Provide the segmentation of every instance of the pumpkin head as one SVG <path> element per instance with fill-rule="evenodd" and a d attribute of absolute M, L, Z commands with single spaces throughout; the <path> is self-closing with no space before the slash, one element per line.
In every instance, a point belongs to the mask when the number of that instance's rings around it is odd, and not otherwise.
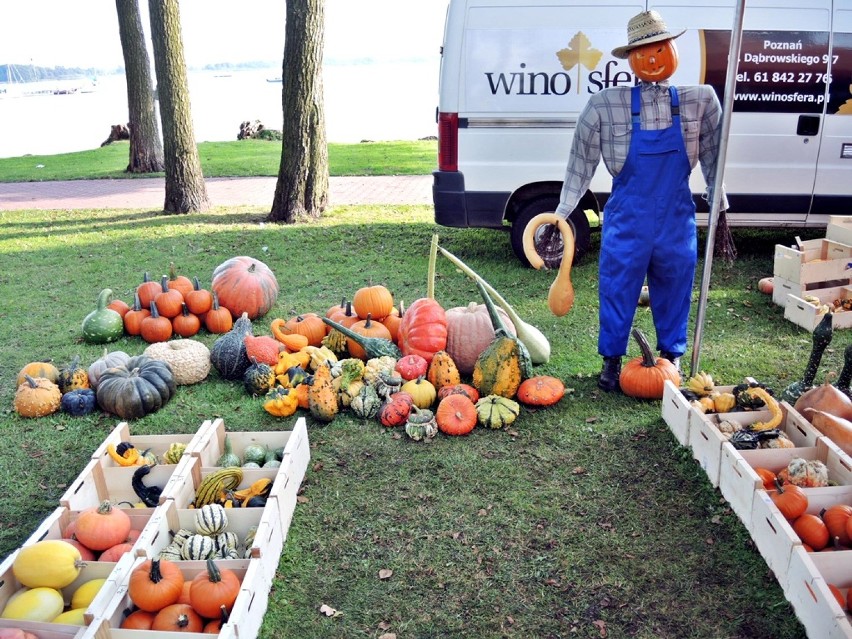
<path fill-rule="evenodd" d="M 225 261 L 214 270 L 211 285 L 212 291 L 218 295 L 219 304 L 229 310 L 235 319 L 246 313 L 251 320 L 267 313 L 276 302 L 279 291 L 278 281 L 271 269 L 261 261 L 245 256 L 238 256 Z"/>
<path fill-rule="evenodd" d="M 678 52 L 673 39 L 650 43 L 632 49 L 628 56 L 629 64 L 635 75 L 641 80 L 648 82 L 660 82 L 672 76 L 678 67 Z"/>
<path fill-rule="evenodd" d="M 385 286 L 379 285 L 373 285 L 358 289 L 353 297 L 352 304 L 355 311 L 359 318 L 364 319 L 369 315 L 375 320 L 380 321 L 391 313 L 393 306 L 393 298 L 391 293 Z"/>
<path fill-rule="evenodd" d="M 671 380 L 676 386 L 680 386 L 681 378 L 675 365 L 667 359 L 660 357 L 655 357 L 647 340 L 641 330 L 633 328 L 632 333 L 640 348 L 642 355 L 627 362 L 621 372 L 619 380 L 622 391 L 625 395 L 645 399 L 662 399 L 664 390 L 664 384 L 666 380 Z"/>

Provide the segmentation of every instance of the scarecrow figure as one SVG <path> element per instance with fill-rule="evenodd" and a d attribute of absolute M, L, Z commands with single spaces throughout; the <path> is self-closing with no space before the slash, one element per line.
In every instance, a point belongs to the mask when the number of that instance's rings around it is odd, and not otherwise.
<path fill-rule="evenodd" d="M 685 32 L 671 33 L 657 11 L 646 11 L 630 19 L 627 29 L 628 44 L 612 50 L 612 56 L 627 60 L 640 83 L 635 87 L 609 87 L 592 96 L 579 117 L 556 214 L 567 218 L 587 189 L 601 157 L 613 178 L 612 192 L 604 207 L 599 267 L 599 328 L 598 350 L 604 362 L 597 386 L 607 392 L 620 390 L 619 378 L 637 303 L 646 277 L 659 352 L 680 368 L 680 358 L 686 350 L 688 320 L 697 253 L 695 210 L 688 177 L 699 160 L 706 183 L 711 186 L 715 177 L 720 134 L 721 107 L 713 89 L 707 85 L 678 87 L 669 86 L 668 79 L 677 69 L 678 55 L 674 40 Z M 722 210 L 728 207 L 723 193 Z"/>

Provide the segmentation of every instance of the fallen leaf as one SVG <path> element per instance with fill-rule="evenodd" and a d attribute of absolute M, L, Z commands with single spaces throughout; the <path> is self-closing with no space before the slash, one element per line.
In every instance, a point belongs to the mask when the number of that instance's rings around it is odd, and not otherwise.
<path fill-rule="evenodd" d="M 397 639 L 397 637 L 396 633 L 385 633 L 381 635 L 380 635 L 378 639 Z"/>
<path fill-rule="evenodd" d="M 714 545 L 715 543 L 714 539 L 712 538 L 708 538 L 704 540 L 707 545 Z"/>
<path fill-rule="evenodd" d="M 574 475 L 584 474 L 586 473 L 586 469 L 585 468 L 581 466 L 577 466 L 572 469 L 571 473 Z"/>
<path fill-rule="evenodd" d="M 390 623 L 386 621 L 382 621 L 377 626 L 379 630 L 387 630 L 391 627 Z"/>
<path fill-rule="evenodd" d="M 378 573 L 379 579 L 384 580 L 388 579 L 393 575 L 393 571 L 390 569 L 380 569 Z"/>
<path fill-rule="evenodd" d="M 592 416 L 585 419 L 585 423 L 594 423 L 598 421 L 599 417 L 596 416 Z"/>
<path fill-rule="evenodd" d="M 324 467 L 324 466 L 323 462 L 317 462 L 313 467 L 313 471 L 316 472 L 321 471 Z"/>
<path fill-rule="evenodd" d="M 337 610 L 325 604 L 322 604 L 319 609 L 320 613 L 328 617 L 335 617 L 340 616 L 343 614 Z"/>
<path fill-rule="evenodd" d="M 300 495 L 298 496 L 297 497 L 297 502 L 300 503 L 308 503 L 309 501 L 309 499 L 307 497 Z"/>
<path fill-rule="evenodd" d="M 512 625 L 514 624 L 514 620 L 512 616 L 507 616 L 506 619 L 506 623 L 510 625 Z"/>
<path fill-rule="evenodd" d="M 488 510 L 483 508 L 478 511 L 478 516 L 484 516 L 488 514 Z"/>
<path fill-rule="evenodd" d="M 607 631 L 606 622 L 602 620 L 597 620 L 592 623 L 599 629 L 599 636 L 603 638 L 607 637 Z"/>

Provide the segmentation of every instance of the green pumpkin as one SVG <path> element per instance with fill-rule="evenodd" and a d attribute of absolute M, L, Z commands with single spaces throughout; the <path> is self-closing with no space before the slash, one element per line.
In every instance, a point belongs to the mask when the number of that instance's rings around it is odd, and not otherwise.
<path fill-rule="evenodd" d="M 243 464 L 257 464 L 257 466 L 261 466 L 266 462 L 267 447 L 259 444 L 248 444 L 243 451 Z"/>
<path fill-rule="evenodd" d="M 379 397 L 374 387 L 366 383 L 353 398 L 350 403 L 350 410 L 358 417 L 365 420 L 376 418 L 382 405 L 382 401 Z"/>
<path fill-rule="evenodd" d="M 244 340 L 245 336 L 253 334 L 253 326 L 246 312 L 236 320 L 231 330 L 217 338 L 210 350 L 210 356 L 211 362 L 224 380 L 241 380 L 246 371 L 252 364 L 247 354 Z"/>
<path fill-rule="evenodd" d="M 265 395 L 276 383 L 276 376 L 273 368 L 267 364 L 252 358 L 253 362 L 246 370 L 243 375 L 243 381 L 246 391 L 253 396 Z"/>
<path fill-rule="evenodd" d="M 82 323 L 83 340 L 88 343 L 105 343 L 115 341 L 123 335 L 124 329 L 122 316 L 114 310 L 107 307 L 112 293 L 112 289 L 103 289 L 98 296 L 97 308 L 86 316 Z"/>
<path fill-rule="evenodd" d="M 111 368 L 104 372 L 100 379 L 96 393 L 97 402 L 102 409 L 124 419 L 141 418 L 162 408 L 172 398 L 176 391 L 172 370 L 168 363 L 142 355 L 129 358 L 127 365 Z"/>
<path fill-rule="evenodd" d="M 421 409 L 413 404 L 405 425 L 405 431 L 408 436 L 415 441 L 428 440 L 433 438 L 438 432 L 437 422 L 433 411 L 426 409 Z"/>

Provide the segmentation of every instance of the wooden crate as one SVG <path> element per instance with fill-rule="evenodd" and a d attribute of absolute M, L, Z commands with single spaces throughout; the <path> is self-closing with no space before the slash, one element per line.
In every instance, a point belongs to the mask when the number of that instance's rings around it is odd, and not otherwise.
<path fill-rule="evenodd" d="M 722 443 L 719 478 L 719 490 L 728 502 L 732 510 L 741 520 L 747 529 L 751 529 L 752 507 L 755 491 L 763 488 L 762 481 L 754 469 L 761 467 L 766 458 L 764 454 L 766 449 L 750 450 L 738 450 L 729 442 Z M 787 402 L 780 402 L 783 415 L 781 429 L 798 448 L 813 448 L 822 435 Z M 755 423 L 752 419 L 746 422 L 739 423 Z M 749 413 L 739 413 L 744 416 Z"/>
<path fill-rule="evenodd" d="M 92 623 L 95 618 L 105 613 L 122 580 L 129 574 L 129 570 L 135 558 L 130 554 L 126 554 L 119 562 L 87 562 L 82 568 L 77 578 L 70 584 L 61 590 L 67 608 L 76 589 L 92 579 L 102 579 L 106 580 L 84 614 L 85 624 Z M 21 549 L 19 548 L 7 557 L 0 566 L 0 610 L 4 607 L 11 596 L 23 587 L 14 575 L 12 568 L 15 560 Z M 19 627 L 42 637 L 42 631 L 53 629 L 68 636 L 74 636 L 79 628 L 70 633 L 73 626 L 50 623 L 0 619 L 0 627 Z"/>
<path fill-rule="evenodd" d="M 281 527 L 277 499 L 269 499 L 266 506 L 262 508 L 235 508 L 227 510 L 228 524 L 226 530 L 236 533 L 241 541 L 245 539 L 250 529 L 255 526 L 256 530 L 253 542 L 249 548 L 251 559 L 262 559 L 260 564 L 265 577 L 271 582 L 277 568 L 283 546 L 284 533 Z M 157 509 L 161 511 L 163 516 L 155 517 L 143 531 L 135 547 L 135 556 L 150 558 L 154 557 L 172 541 L 173 533 L 183 527 L 194 531 L 197 510 L 180 508 L 171 499 Z"/>
<path fill-rule="evenodd" d="M 250 559 L 246 560 L 222 560 L 216 563 L 221 567 L 233 570 L 242 581 L 241 590 L 234 605 L 231 618 L 218 635 L 219 639 L 238 637 L 242 639 L 256 637 L 266 609 L 266 603 L 271 584 L 265 577 L 260 565 L 260 560 Z M 176 639 L 190 637 L 212 637 L 206 634 L 129 630 L 121 630 L 119 626 L 133 605 L 127 591 L 127 578 L 112 597 L 106 612 L 91 624 L 89 629 L 80 639 Z M 189 580 L 206 570 L 206 562 L 202 561 L 179 562 L 185 579 Z M 251 620 L 243 620 L 243 613 L 247 609 L 259 618 Z M 146 559 L 138 557 L 131 568 L 131 572 Z M 245 601 L 255 599 L 258 592 L 263 593 L 256 603 Z M 242 618 L 245 629 L 243 633 L 240 624 Z M 250 633 L 254 626 L 254 634 Z"/>
<path fill-rule="evenodd" d="M 852 278 L 848 277 L 827 282 L 817 282 L 804 284 L 790 281 L 780 277 L 773 277 L 773 287 L 772 300 L 777 305 L 785 309 L 791 295 L 801 299 L 808 295 L 812 295 L 824 299 L 836 299 L 842 292 L 843 288 L 852 285 Z"/>
<path fill-rule="evenodd" d="M 822 305 L 818 306 L 800 297 L 789 294 L 784 314 L 785 318 L 808 331 L 812 332 L 822 320 L 824 315 L 821 311 Z M 852 298 L 852 286 L 843 286 L 838 288 L 826 289 L 817 296 L 823 304 L 833 308 L 833 303 L 835 299 L 843 300 Z M 833 329 L 844 329 L 852 327 L 852 311 L 841 310 L 832 314 L 832 323 Z"/>
<path fill-rule="evenodd" d="M 831 215 L 826 230 L 826 239 L 845 244 L 852 245 L 852 216 L 843 216 Z"/>
<path fill-rule="evenodd" d="M 90 458 L 100 460 L 107 466 L 118 466 L 107 453 L 108 445 L 116 446 L 121 442 L 127 441 L 133 444 L 140 452 L 150 448 L 160 459 L 172 443 L 184 443 L 187 447 L 184 455 L 190 455 L 206 440 L 207 432 L 212 426 L 213 422 L 209 420 L 204 420 L 195 432 L 178 434 L 150 435 L 133 434 L 129 423 L 120 421 L 94 452 Z"/>
<path fill-rule="evenodd" d="M 852 246 L 832 240 L 823 238 L 806 241 L 795 247 L 776 245 L 774 259 L 773 277 L 779 277 L 789 281 L 803 284 L 830 281 L 849 277 L 848 264 L 852 255 Z"/>
<path fill-rule="evenodd" d="M 215 420 L 200 439 L 196 456 L 201 458 L 201 465 L 205 467 L 213 467 L 224 451 L 224 442 L 227 435 L 234 453 L 242 458 L 245 448 L 251 444 L 257 444 L 274 449 L 284 447 L 286 451 L 289 438 L 299 424 L 305 424 L 305 417 L 299 417 L 289 424 L 285 430 L 275 431 L 227 431 L 224 421 L 220 419 Z"/>
<path fill-rule="evenodd" d="M 662 400 L 662 415 L 663 419 L 669 427 L 678 443 L 683 446 L 689 446 L 689 431 L 690 407 L 688 401 L 673 382 L 666 380 L 664 384 L 664 392 Z"/>
<path fill-rule="evenodd" d="M 785 591 L 785 596 L 792 605 L 798 618 L 807 631 L 808 637 L 831 639 L 852 639 L 852 626 L 849 615 L 842 609 L 829 589 L 828 584 L 836 585 L 845 597 L 852 586 L 852 551 L 834 551 L 826 553 L 809 553 L 800 546 L 793 550 L 789 564 L 789 578 Z"/>
<path fill-rule="evenodd" d="M 126 501 L 134 504 L 140 501 L 132 487 L 132 478 L 138 466 L 123 467 L 104 464 L 103 459 L 92 459 L 69 487 L 60 499 L 60 505 L 72 510 L 81 510 L 98 505 L 106 499 L 114 503 Z M 149 474 L 143 479 L 145 486 L 157 486 L 164 488 L 181 465 L 158 465 L 151 467 Z M 166 498 L 161 496 L 160 503 Z"/>

